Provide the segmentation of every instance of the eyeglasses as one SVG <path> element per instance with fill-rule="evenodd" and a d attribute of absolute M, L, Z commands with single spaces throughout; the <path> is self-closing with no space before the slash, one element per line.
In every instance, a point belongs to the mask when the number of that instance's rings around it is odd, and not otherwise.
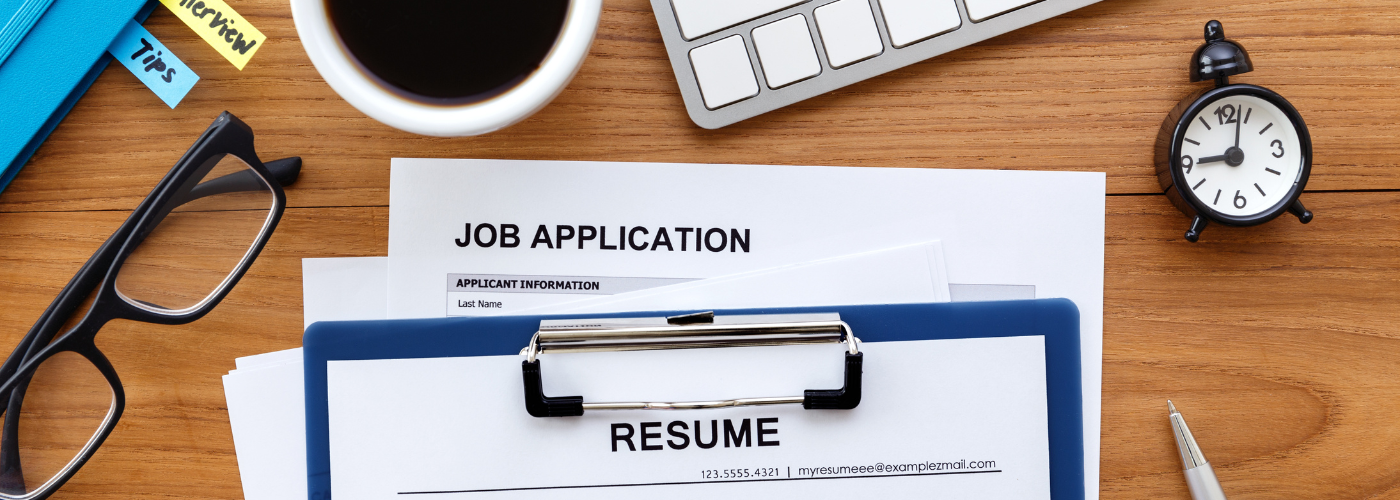
<path fill-rule="evenodd" d="M 107 321 L 121 319 L 160 324 L 184 324 L 204 316 L 233 288 L 262 249 L 280 219 L 286 202 L 282 186 L 296 182 L 302 161 L 295 157 L 262 164 L 254 151 L 252 129 L 226 111 L 214 121 L 122 225 L 79 270 L 0 367 L 0 411 L 4 414 L 0 433 L 0 499 L 42 500 L 55 492 L 91 457 L 115 426 L 124 409 L 124 391 L 114 368 L 94 344 L 95 335 Z M 75 325 L 55 338 L 59 329 L 85 307 L 86 311 Z"/>

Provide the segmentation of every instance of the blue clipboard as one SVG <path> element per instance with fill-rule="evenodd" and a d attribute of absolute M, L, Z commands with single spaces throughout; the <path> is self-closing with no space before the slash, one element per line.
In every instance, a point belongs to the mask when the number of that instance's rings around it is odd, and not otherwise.
<path fill-rule="evenodd" d="M 716 315 L 838 313 L 864 343 L 875 342 L 1043 335 L 1045 339 L 1051 498 L 1055 500 L 1081 500 L 1085 497 L 1079 311 L 1067 298 L 1020 301 L 715 310 Z M 327 361 L 517 355 L 539 329 L 540 320 L 674 316 L 697 311 L 654 311 L 615 314 L 483 317 L 313 323 L 305 332 L 303 341 L 307 438 L 308 499 L 327 500 L 331 499 L 327 379 Z"/>

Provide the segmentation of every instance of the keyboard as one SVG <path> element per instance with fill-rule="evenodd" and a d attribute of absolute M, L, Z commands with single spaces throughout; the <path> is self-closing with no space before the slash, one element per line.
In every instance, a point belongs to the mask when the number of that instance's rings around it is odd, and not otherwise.
<path fill-rule="evenodd" d="M 699 126 L 714 130 L 776 109 L 1101 1 L 1086 0 L 650 0 L 690 118 Z"/>

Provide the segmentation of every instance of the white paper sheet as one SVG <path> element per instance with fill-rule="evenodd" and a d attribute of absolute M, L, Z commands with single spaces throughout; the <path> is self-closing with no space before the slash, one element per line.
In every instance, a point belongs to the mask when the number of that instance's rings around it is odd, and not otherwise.
<path fill-rule="evenodd" d="M 441 317 L 449 300 L 444 280 L 452 273 L 660 278 L 706 278 L 933 240 L 943 241 L 950 283 L 1033 286 L 1037 298 L 1071 298 L 1081 311 L 1086 489 L 1091 500 L 1097 498 L 1101 407 L 1105 175 L 1101 173 L 734 165 L 426 159 L 393 159 L 391 172 L 390 255 L 390 317 Z M 486 293 L 492 303 L 537 305 L 577 301 L 580 295 Z M 679 250 L 676 234 L 687 228 L 701 228 L 704 235 L 716 230 L 710 248 Z M 601 233 L 581 244 L 577 234 L 557 248 L 558 226 L 581 227 L 609 228 L 606 242 Z M 497 237 L 466 240 L 466 224 L 490 224 Z M 629 247 L 616 250 L 620 228 L 648 230 Z M 503 223 L 517 226 L 515 246 L 501 247 Z M 668 228 L 672 248 L 653 249 L 660 228 Z M 550 244 L 534 245 L 536 236 L 543 236 Z M 740 234 L 747 248 L 732 242 Z"/>
<path fill-rule="evenodd" d="M 317 321 L 328 320 L 364 320 L 383 319 L 387 317 L 387 307 L 388 257 L 356 257 L 352 258 L 302 258 L 304 328 Z"/>
<path fill-rule="evenodd" d="M 300 354 L 301 348 L 273 353 L 285 360 L 261 364 L 254 368 L 240 368 L 223 377 L 226 399 L 244 496 L 247 500 L 267 500 L 272 499 L 305 500 L 307 491 L 303 365 Z"/>
<path fill-rule="evenodd" d="M 866 343 L 862 402 L 855 410 L 804 410 L 798 405 L 695 411 L 594 411 L 577 418 L 533 418 L 526 414 L 520 394 L 520 356 L 329 362 L 328 369 L 332 489 L 339 500 L 401 500 L 407 492 L 423 498 L 460 498 L 472 490 L 496 490 L 491 498 L 870 498 L 875 496 L 909 498 L 1049 499 L 1049 469 L 1043 336 L 1029 337 Z M 840 387 L 843 345 L 773 347 L 542 355 L 541 359 L 546 395 L 582 395 L 592 401 L 701 400 L 740 396 L 792 396 L 805 390 Z M 718 365 L 727 367 L 723 376 L 696 377 Z M 701 448 L 695 440 L 713 440 L 714 447 Z M 757 435 L 759 418 L 765 419 L 764 435 Z M 751 434 L 742 437 L 745 420 Z"/>
<path fill-rule="evenodd" d="M 307 486 L 306 474 L 303 367 L 300 348 L 296 348 L 235 359 L 236 369 L 223 377 L 230 422 L 244 495 L 248 500 L 304 500 Z M 326 320 L 385 319 L 387 309 L 387 257 L 355 257 L 351 258 L 304 258 L 302 271 L 304 325 Z"/>
<path fill-rule="evenodd" d="M 236 368 L 231 373 L 237 371 L 250 371 L 262 368 L 283 364 L 289 362 L 301 362 L 300 348 L 290 349 L 243 357 L 234 359 Z"/>

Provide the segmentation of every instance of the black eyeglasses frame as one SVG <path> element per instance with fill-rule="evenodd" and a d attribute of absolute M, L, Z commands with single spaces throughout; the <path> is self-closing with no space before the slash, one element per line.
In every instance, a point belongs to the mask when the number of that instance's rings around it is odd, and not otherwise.
<path fill-rule="evenodd" d="M 294 183 L 300 173 L 300 158 L 289 158 L 264 165 L 254 150 L 252 128 L 226 111 L 214 121 L 116 231 L 99 248 L 56 297 L 0 368 L 0 408 L 4 408 L 3 436 L 0 440 L 0 499 L 42 500 L 55 492 L 85 464 L 113 430 L 125 407 L 125 393 L 113 366 L 95 345 L 95 335 L 106 323 L 116 318 L 165 325 L 187 324 L 206 315 L 233 289 L 265 246 L 285 211 L 286 199 L 282 186 Z M 201 197 L 235 191 L 266 188 L 273 193 L 273 204 L 261 232 L 237 266 L 216 289 L 193 307 L 172 311 L 150 307 L 121 295 L 116 286 L 116 277 L 125 261 L 177 206 Z M 112 406 L 99 429 L 64 469 L 27 494 L 19 458 L 18 427 L 23 396 L 29 381 L 39 365 L 60 352 L 73 352 L 89 360 L 107 380 L 113 392 Z M 255 177 L 245 171 L 200 183 L 225 155 L 232 155 L 246 163 Z M 82 320 L 55 339 L 54 335 L 79 309 L 96 288 L 97 293 Z"/>

